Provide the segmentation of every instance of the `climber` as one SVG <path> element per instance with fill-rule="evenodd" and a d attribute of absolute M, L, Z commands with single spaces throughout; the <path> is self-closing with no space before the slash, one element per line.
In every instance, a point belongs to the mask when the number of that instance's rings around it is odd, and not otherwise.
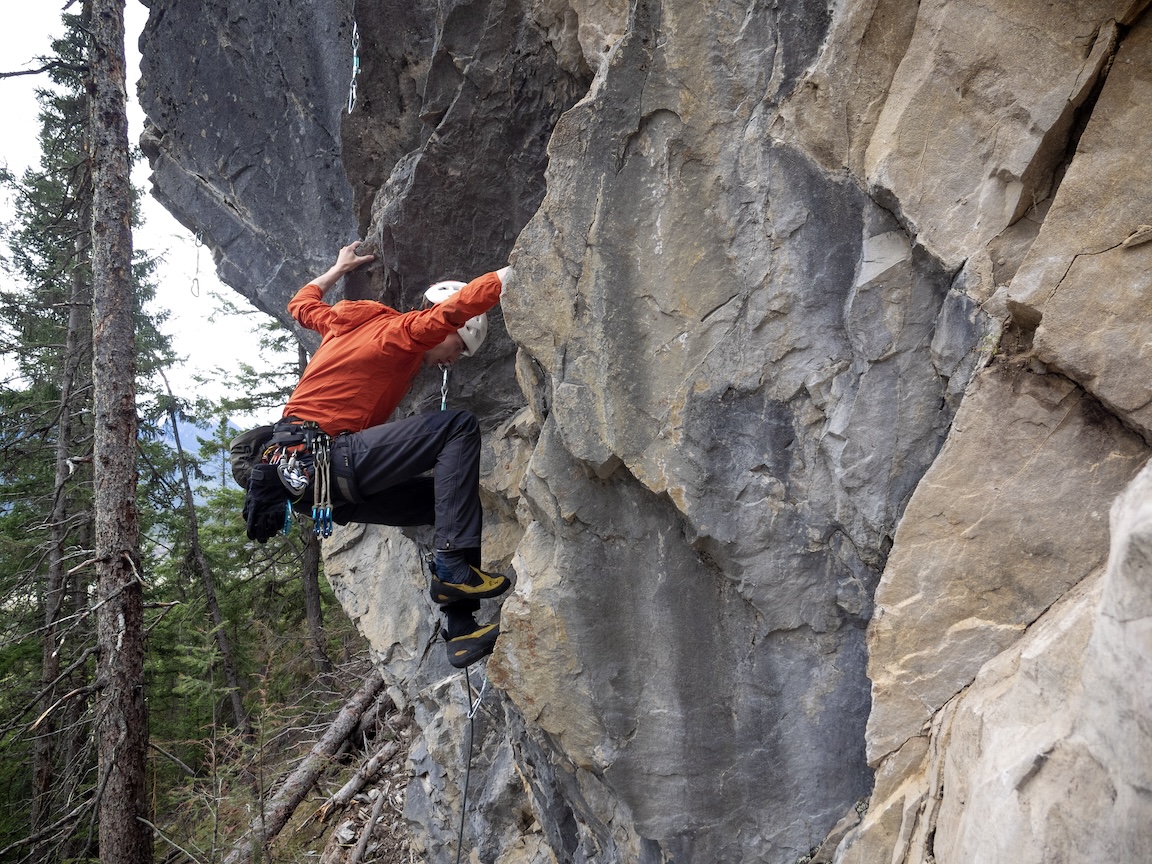
<path fill-rule="evenodd" d="M 421 366 L 448 366 L 478 350 L 486 332 L 486 312 L 498 302 L 509 267 L 479 277 L 455 291 L 432 292 L 432 307 L 402 314 L 375 300 L 342 301 L 330 306 L 322 297 L 345 274 L 376 258 L 358 254 L 358 242 L 342 247 L 332 268 L 298 291 L 287 306 L 295 320 L 323 337 L 285 408 L 281 424 L 313 421 L 331 437 L 332 517 L 338 524 L 357 522 L 398 526 L 435 525 L 430 594 L 444 615 L 449 662 L 460 669 L 491 653 L 499 632 L 498 624 L 478 626 L 474 618 L 480 599 L 498 596 L 510 587 L 508 576 L 483 572 L 480 555 L 482 518 L 479 491 L 480 426 L 472 412 L 447 409 L 387 422 Z"/>

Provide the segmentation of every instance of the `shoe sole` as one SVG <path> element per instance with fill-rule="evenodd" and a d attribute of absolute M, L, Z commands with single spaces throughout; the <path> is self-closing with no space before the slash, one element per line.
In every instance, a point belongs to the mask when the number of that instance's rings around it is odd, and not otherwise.
<path fill-rule="evenodd" d="M 511 586 L 511 582 L 507 577 L 501 574 L 495 583 L 485 579 L 485 584 L 475 586 L 453 583 L 446 583 L 433 576 L 431 581 L 430 594 L 434 602 L 441 604 L 471 599 L 487 599 L 498 596 L 506 592 Z"/>
<path fill-rule="evenodd" d="M 447 640 L 448 662 L 455 668 L 464 668 L 492 653 L 496 641 L 500 632 L 498 624 L 490 624 L 464 636 Z"/>

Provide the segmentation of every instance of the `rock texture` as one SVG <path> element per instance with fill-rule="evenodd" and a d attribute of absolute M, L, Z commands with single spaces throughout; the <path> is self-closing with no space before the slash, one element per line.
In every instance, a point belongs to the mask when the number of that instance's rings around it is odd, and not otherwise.
<path fill-rule="evenodd" d="M 912 739 L 891 762 L 915 767 L 910 779 L 898 786 L 880 770 L 872 809 L 854 840 L 844 845 L 840 862 L 870 862 L 880 860 L 955 862 L 1018 860 L 1024 862 L 1117 860 L 1146 861 L 1152 853 L 1152 800 L 1146 786 L 1152 771 L 1149 689 L 1138 685 L 1152 674 L 1152 629 L 1149 625 L 1152 590 L 1152 469 L 1145 468 L 1114 503 L 1111 514 L 1112 541 L 1108 563 L 1067 592 L 1010 647 L 984 665 L 971 684 L 942 707 L 926 736 Z"/>
<path fill-rule="evenodd" d="M 314 4 L 307 14 L 263 0 L 241 14 L 156 0 L 146 38 L 149 141 L 158 194 L 214 239 L 227 279 L 280 313 L 288 279 L 322 267 L 351 223 L 381 257 L 346 290 L 410 308 L 429 281 L 514 265 L 484 354 L 454 369 L 450 400 L 478 411 L 484 425 L 485 559 L 516 570 L 516 591 L 483 611 L 503 626 L 487 675 L 468 801 L 463 796 L 468 690 L 446 663 L 424 592 L 420 532 L 352 526 L 326 544 L 326 573 L 373 647 L 397 701 L 412 704 L 418 724 L 406 813 L 428 862 L 453 861 L 460 807 L 474 861 L 524 862 L 1069 861 L 1149 857 L 1147 701 L 1149 662 L 1146 475 L 1150 436 L 1147 301 L 1152 269 L 1152 23 L 1143 0 L 1079 3 L 862 0 L 835 4 L 668 0 L 451 0 L 434 3 Z M 363 64 L 356 109 L 339 119 L 345 186 L 316 144 L 336 129 L 354 14 Z M 267 237 L 310 233 L 297 203 L 309 214 L 333 213 L 273 279 Z M 291 88 L 253 71 L 288 30 L 300 44 L 281 67 L 313 70 Z M 277 128 L 265 163 L 226 98 Z M 429 375 L 404 410 L 428 410 L 441 382 Z M 275 124 L 287 116 L 310 135 L 295 142 Z M 187 73 L 169 75 L 159 60 L 186 56 Z"/>
<path fill-rule="evenodd" d="M 955 420 L 949 441 L 913 496 L 876 595 L 879 608 L 869 630 L 870 675 L 874 699 L 867 740 L 873 762 L 919 733 L 939 709 L 970 682 L 982 665 L 1015 643 L 1041 613 L 1103 563 L 1107 547 L 1109 506 L 1148 455 L 1144 442 L 1069 380 L 1053 374 L 1039 375 L 1021 366 L 1000 362 L 976 378 Z"/>
<path fill-rule="evenodd" d="M 341 167 L 340 118 L 347 101 L 351 64 L 352 0 L 297 5 L 283 0 L 239 5 L 218 0 L 192 4 L 152 0 L 147 27 L 141 37 L 140 101 L 147 118 L 141 146 L 153 169 L 151 193 L 212 250 L 220 277 L 261 309 L 290 323 L 284 311 L 287 301 L 303 282 L 330 266 L 334 251 L 356 235 L 351 190 Z"/>

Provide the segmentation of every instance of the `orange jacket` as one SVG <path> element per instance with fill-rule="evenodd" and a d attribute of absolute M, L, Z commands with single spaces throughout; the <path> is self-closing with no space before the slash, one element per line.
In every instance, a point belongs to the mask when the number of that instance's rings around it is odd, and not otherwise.
<path fill-rule="evenodd" d="M 326 433 L 356 432 L 386 422 L 408 390 L 412 379 L 420 369 L 424 352 L 436 346 L 470 319 L 492 308 L 500 299 L 501 281 L 494 272 L 476 278 L 447 299 L 427 309 L 403 313 L 375 301 L 341 301 L 332 306 L 323 301 L 320 289 L 312 283 L 299 290 L 288 305 L 288 311 L 299 324 L 320 334 L 323 338 L 284 410 L 284 415 L 317 422 Z"/>

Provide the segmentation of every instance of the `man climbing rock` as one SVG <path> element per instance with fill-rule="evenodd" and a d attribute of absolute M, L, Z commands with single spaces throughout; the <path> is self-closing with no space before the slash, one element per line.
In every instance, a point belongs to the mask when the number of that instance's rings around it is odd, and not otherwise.
<path fill-rule="evenodd" d="M 480 430 L 475 415 L 463 410 L 443 410 L 387 422 L 422 366 L 449 366 L 476 351 L 486 332 L 485 313 L 498 302 L 508 267 L 476 278 L 431 307 L 403 314 L 377 301 L 342 301 L 330 306 L 322 297 L 344 275 L 376 257 L 357 254 L 358 242 L 342 247 L 332 268 L 298 291 L 287 307 L 295 320 L 323 338 L 286 406 L 281 424 L 316 423 L 330 438 L 332 520 L 340 524 L 357 522 L 398 526 L 435 525 L 431 595 L 444 615 L 449 662 L 460 669 L 491 653 L 499 631 L 498 623 L 478 627 L 474 617 L 480 599 L 498 596 L 511 587 L 506 575 L 485 573 L 480 567 L 482 514 L 479 493 Z"/>

